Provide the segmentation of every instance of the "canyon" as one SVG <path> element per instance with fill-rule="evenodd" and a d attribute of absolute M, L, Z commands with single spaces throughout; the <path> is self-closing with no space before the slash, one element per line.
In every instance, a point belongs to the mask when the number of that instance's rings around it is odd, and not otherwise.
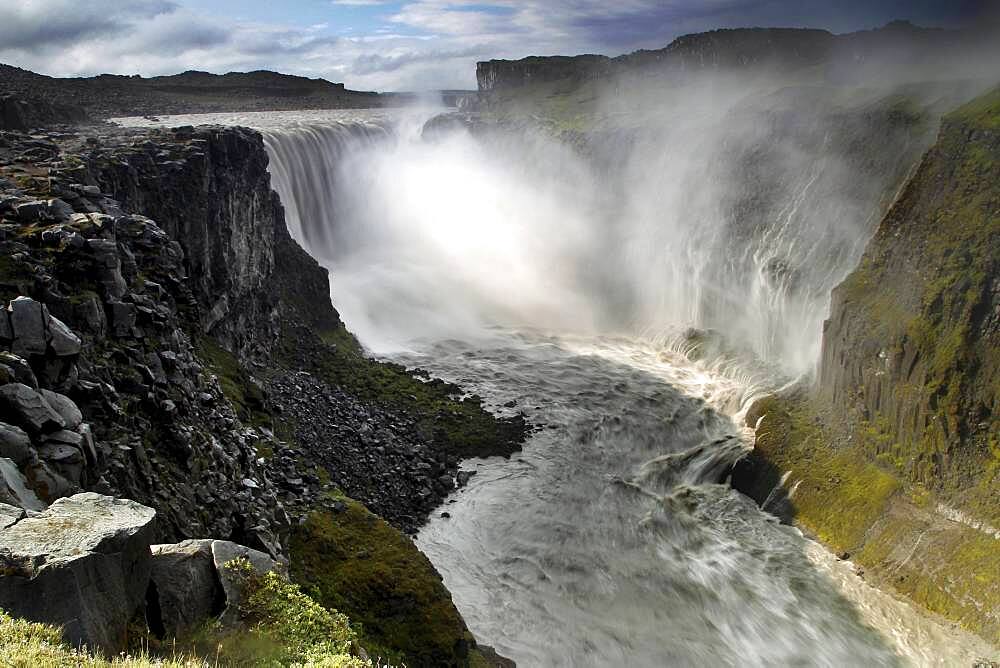
<path fill-rule="evenodd" d="M 57 625 L 61 619 L 3 594 L 32 581 L 15 536 L 65 507 L 128 498 L 144 521 L 129 533 L 129 551 L 210 556 L 218 543 L 252 550 L 259 575 L 280 571 L 318 604 L 362 623 L 343 656 L 421 665 L 556 665 L 739 663 L 993 665 L 1000 632 L 997 545 L 1000 323 L 998 92 L 985 37 L 892 24 L 880 30 L 843 35 L 807 30 L 731 30 L 683 37 L 659 52 L 479 63 L 477 104 L 461 109 L 315 110 L 325 106 L 374 106 L 331 84 L 278 104 L 252 87 L 195 104 L 156 83 L 129 82 L 140 102 L 101 107 L 78 91 L 39 99 L 14 89 L 0 140 L 0 300 L 9 305 L 0 318 L 1 488 L 14 571 L 0 579 L 6 612 Z M 117 652 L 125 624 L 137 617 L 164 636 L 163 612 L 179 605 L 158 591 L 155 564 L 121 566 L 144 586 L 116 600 L 122 613 L 96 631 L 66 636 Z M 209 85 L 241 87 L 243 79 L 226 74 Z"/>

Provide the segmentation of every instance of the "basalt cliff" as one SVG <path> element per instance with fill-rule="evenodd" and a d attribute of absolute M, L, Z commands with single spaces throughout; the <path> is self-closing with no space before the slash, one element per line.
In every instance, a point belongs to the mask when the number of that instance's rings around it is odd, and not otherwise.
<path fill-rule="evenodd" d="M 997 366 L 1000 362 L 1000 282 L 1000 203 L 998 190 L 1000 95 L 996 90 L 944 116 L 938 137 L 877 229 L 857 269 L 834 290 L 830 316 L 824 328 L 822 357 L 816 382 L 762 401 L 748 412 L 748 423 L 756 427 L 756 449 L 735 471 L 734 484 L 777 513 L 796 522 L 865 568 L 870 577 L 995 640 L 1000 637 L 1000 584 L 998 566 L 1000 486 Z"/>
<path fill-rule="evenodd" d="M 0 133 L 0 459 L 0 500 L 10 512 L 8 532 L 46 531 L 27 522 L 62 522 L 54 508 L 76 517 L 108 517 L 108 525 L 83 524 L 80 533 L 109 531 L 115 542 L 94 542 L 93 555 L 112 555 L 116 566 L 99 577 L 132 585 L 103 603 L 81 597 L 82 620 L 65 637 L 113 651 L 120 649 L 124 626 L 143 613 L 154 637 L 181 622 L 163 612 L 186 607 L 195 590 L 165 589 L 184 579 L 173 571 L 160 583 L 142 553 L 152 544 L 197 539 L 230 541 L 292 566 L 292 575 L 325 603 L 336 595 L 338 611 L 367 619 L 363 644 L 387 658 L 413 665 L 463 665 L 482 658 L 436 573 L 407 537 L 464 477 L 456 469 L 461 458 L 516 450 L 525 428 L 521 420 L 497 420 L 458 388 L 367 358 L 330 303 L 328 275 L 289 237 L 279 197 L 271 189 L 262 137 L 249 129 L 213 127 L 131 131 L 102 127 Z M 10 612 L 43 622 L 63 623 L 59 614 L 25 593 L 33 584 L 65 588 L 66 570 L 37 571 L 38 563 L 57 560 L 58 551 L 35 557 L 20 554 L 33 539 L 10 535 L 6 559 L 34 559 L 36 571 L 13 570 L 0 583 L 0 604 Z M 321 541 L 332 531 L 345 561 L 364 549 L 370 562 L 399 573 L 402 580 L 354 568 L 347 582 Z M 217 549 L 182 545 L 165 560 L 176 569 Z M 371 616 L 383 595 L 409 603 Z M 434 623 L 407 627 L 423 614 L 432 614 Z M 135 508 L 108 504 L 126 498 Z"/>

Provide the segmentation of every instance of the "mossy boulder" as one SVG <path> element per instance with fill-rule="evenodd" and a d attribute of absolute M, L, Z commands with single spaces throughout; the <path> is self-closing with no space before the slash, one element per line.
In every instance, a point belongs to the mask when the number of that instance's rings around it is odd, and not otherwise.
<path fill-rule="evenodd" d="M 409 539 L 353 500 L 343 499 L 341 512 L 314 512 L 293 534 L 290 550 L 292 579 L 325 607 L 339 610 L 360 625 L 361 642 L 371 654 L 402 662 L 411 667 L 468 666 L 474 653 L 475 643 L 442 581 L 430 562 Z"/>

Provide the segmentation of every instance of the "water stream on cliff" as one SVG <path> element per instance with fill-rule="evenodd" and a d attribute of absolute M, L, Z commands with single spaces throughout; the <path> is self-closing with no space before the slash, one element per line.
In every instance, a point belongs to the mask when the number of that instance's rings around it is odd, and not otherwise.
<path fill-rule="evenodd" d="M 853 569 L 723 484 L 724 471 L 747 447 L 740 417 L 751 399 L 809 369 L 829 291 L 860 253 L 876 200 L 842 202 L 828 211 L 853 216 L 850 226 L 822 231 L 815 199 L 840 187 L 849 174 L 832 160 L 815 164 L 777 196 L 775 224 L 735 236 L 723 225 L 706 223 L 713 209 L 704 200 L 723 186 L 714 180 L 692 200 L 690 171 L 708 178 L 698 157 L 705 138 L 674 153 L 675 163 L 649 158 L 624 170 L 638 179 L 643 167 L 659 169 L 666 182 L 645 175 L 634 191 L 617 191 L 612 179 L 565 148 L 534 134 L 474 137 L 459 127 L 423 139 L 419 131 L 428 114 L 373 112 L 302 113 L 170 118 L 165 123 L 236 122 L 263 130 L 274 184 L 282 199 L 292 234 L 331 271 L 333 299 L 348 326 L 376 353 L 424 368 L 481 395 L 498 411 L 523 411 L 538 428 L 514 458 L 467 461 L 476 474 L 421 531 L 417 542 L 441 573 L 475 636 L 524 666 L 801 665 L 966 665 L 989 652 L 979 640 L 939 624 L 864 582 Z M 740 345 L 721 344 L 693 359 L 692 343 L 717 340 L 706 328 L 723 326 L 728 307 L 732 327 L 723 332 Z M 820 246 L 835 242 L 837 252 L 807 271 Z M 753 247 L 730 257 L 735 242 Z"/>

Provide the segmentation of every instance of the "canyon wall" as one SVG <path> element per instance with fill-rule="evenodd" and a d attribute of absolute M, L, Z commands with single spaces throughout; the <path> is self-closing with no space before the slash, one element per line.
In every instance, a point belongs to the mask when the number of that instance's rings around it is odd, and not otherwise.
<path fill-rule="evenodd" d="M 1000 204 L 1000 91 L 994 91 L 945 116 L 937 139 L 878 228 L 859 265 L 833 293 L 817 384 L 757 402 L 746 418 L 757 430 L 755 450 L 734 472 L 733 485 L 863 566 L 872 580 L 886 584 L 995 641 L 1000 637 L 1000 477 Z"/>

